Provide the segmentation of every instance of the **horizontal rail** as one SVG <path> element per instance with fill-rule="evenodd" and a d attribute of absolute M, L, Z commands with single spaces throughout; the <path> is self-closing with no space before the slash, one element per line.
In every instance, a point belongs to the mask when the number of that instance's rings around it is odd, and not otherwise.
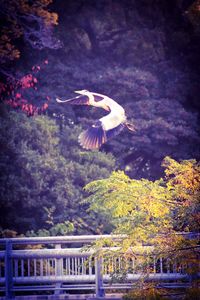
<path fill-rule="evenodd" d="M 35 258 L 33 259 L 42 258 L 54 258 L 73 257 L 87 257 L 93 254 L 95 252 L 93 251 L 81 251 L 81 249 L 73 248 L 75 249 L 53 249 L 27 250 L 13 250 L 12 254 L 12 258 Z"/>
<path fill-rule="evenodd" d="M 108 235 L 104 234 L 106 235 L 83 235 L 71 236 L 41 237 L 29 237 L 9 238 L 0 238 L 0 244 L 1 244 L 5 245 L 8 241 L 12 243 L 13 244 L 30 244 L 28 245 L 35 244 L 63 244 L 84 243 L 90 243 L 100 239 L 109 239 L 117 241 L 119 241 L 122 239 L 127 237 L 127 235 L 123 234 L 119 235 L 119 234 Z M 177 232 L 176 235 L 179 235 L 189 239 L 200 239 L 200 233 L 198 232 L 188 232 L 190 233 L 182 232 Z M 165 236 L 165 234 L 160 234 L 161 236 Z"/>
<path fill-rule="evenodd" d="M 62 248 L 58 249 L 52 248 L 54 249 L 34 249 L 16 250 L 12 250 L 12 254 L 10 256 L 13 258 L 55 258 L 72 257 L 76 256 L 77 257 L 87 257 L 92 255 L 96 253 L 95 249 L 73 248 L 62 249 Z M 134 251 L 134 255 L 143 255 L 144 253 L 148 253 L 148 255 L 153 254 L 153 246 L 145 246 L 141 247 L 137 247 L 135 251 L 134 247 L 128 248 L 133 250 Z M 110 254 L 110 255 L 113 254 L 118 251 L 120 252 L 121 251 L 121 247 L 105 247 L 103 248 L 102 249 L 102 254 L 106 252 Z M 0 251 L 0 258 L 4 258 L 5 256 L 6 251 Z"/>
<path fill-rule="evenodd" d="M 66 236 L 46 237 L 28 237 L 30 238 L 25 237 L 21 238 L 22 237 L 16 238 L 4 238 L 0 239 L 0 244 L 6 244 L 6 242 L 10 242 L 13 244 L 29 244 L 27 245 L 36 244 L 64 244 L 83 243 L 90 243 L 97 240 L 102 239 L 106 239 L 121 240 L 121 239 L 126 237 L 126 235 L 78 235 L 76 236 Z"/>
<path fill-rule="evenodd" d="M 18 284 L 36 284 L 41 283 L 39 284 L 52 283 L 56 283 L 60 282 L 65 283 L 65 282 L 70 283 L 84 283 L 95 282 L 95 274 L 93 275 L 74 275 L 56 276 L 58 277 L 52 276 L 46 277 L 38 276 L 37 278 L 33 276 L 31 277 L 23 277 L 13 278 L 13 283 Z M 188 275 L 187 274 L 175 273 L 167 274 L 169 273 L 158 273 L 146 275 L 141 273 L 142 274 L 127 274 L 127 278 L 126 276 L 127 281 L 131 281 L 132 282 L 140 280 L 145 278 L 146 281 L 152 281 L 179 280 L 188 279 Z M 112 276 L 108 275 L 103 275 L 103 277 L 104 283 L 108 282 L 112 282 Z M 4 283 L 6 281 L 1 279 L 0 283 Z"/>

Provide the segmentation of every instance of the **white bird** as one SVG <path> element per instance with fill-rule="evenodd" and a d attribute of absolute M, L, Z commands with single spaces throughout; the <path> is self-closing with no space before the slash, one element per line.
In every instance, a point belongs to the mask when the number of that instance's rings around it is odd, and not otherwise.
<path fill-rule="evenodd" d="M 86 149 L 97 149 L 109 139 L 121 132 L 122 129 L 126 127 L 131 131 L 136 131 L 133 125 L 127 122 L 125 113 L 124 108 L 115 101 L 107 96 L 98 93 L 90 92 L 87 90 L 74 91 L 80 95 L 71 99 L 63 100 L 56 98 L 57 103 L 66 103 L 74 105 L 88 105 L 102 108 L 110 113 L 101 118 L 97 121 L 88 129 L 83 132 L 79 135 L 79 142 L 82 147 Z"/>

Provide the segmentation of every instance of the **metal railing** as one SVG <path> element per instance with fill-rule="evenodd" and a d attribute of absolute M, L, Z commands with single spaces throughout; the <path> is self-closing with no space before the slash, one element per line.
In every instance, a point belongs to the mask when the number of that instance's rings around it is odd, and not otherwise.
<path fill-rule="evenodd" d="M 0 292 L 8 299 L 13 299 L 14 295 L 20 292 L 32 293 L 33 291 L 42 292 L 51 291 L 55 294 L 65 291 L 93 291 L 98 298 L 104 296 L 106 289 L 120 288 L 124 288 L 128 289 L 136 281 L 145 276 L 149 280 L 174 280 L 187 279 L 188 277 L 185 271 L 187 266 L 182 265 L 178 261 L 167 258 L 158 257 L 151 255 L 146 257 L 146 271 L 148 268 L 148 273 L 144 274 L 140 260 L 135 256 L 115 254 L 116 247 L 111 249 L 113 254 L 106 257 L 95 255 L 95 250 L 83 250 L 83 245 L 88 244 L 102 238 L 120 239 L 120 236 L 114 236 L 106 235 L 98 236 L 87 235 L 83 236 L 47 237 L 33 238 L 16 238 L 0 239 L 0 245 L 2 249 L 0 252 Z M 120 274 L 121 270 L 126 270 L 126 280 L 122 283 L 114 283 L 113 279 L 113 275 Z"/>

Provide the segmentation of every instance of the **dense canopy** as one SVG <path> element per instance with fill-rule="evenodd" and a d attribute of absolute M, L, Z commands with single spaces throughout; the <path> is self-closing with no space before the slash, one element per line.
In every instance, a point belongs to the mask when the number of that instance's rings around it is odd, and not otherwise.
<path fill-rule="evenodd" d="M 0 14 L 3 24 L 1 31 L 0 45 L 1 75 L 0 90 L 2 102 L 0 115 L 1 121 L 0 141 L 1 145 L 0 193 L 1 227 L 15 229 L 21 234 L 29 230 L 37 231 L 41 229 L 50 230 L 50 226 L 68 221 L 74 224 L 75 232 L 110 232 L 114 225 L 108 219 L 107 214 L 98 214 L 95 210 L 88 212 L 89 204 L 83 201 L 87 196 L 83 187 L 91 181 L 108 178 L 113 171 L 120 171 L 131 179 L 138 180 L 138 184 L 145 194 L 146 183 L 150 182 L 161 191 L 160 178 L 164 178 L 165 157 L 169 157 L 178 164 L 182 161 L 199 160 L 200 154 L 199 119 L 199 57 L 200 53 L 199 26 L 199 1 L 118 0 L 52 1 L 48 0 L 38 1 L 17 0 L 0 2 Z M 129 120 L 135 124 L 136 131 L 132 133 L 125 131 L 96 151 L 85 151 L 78 145 L 77 138 L 80 132 L 86 128 L 96 119 L 103 116 L 103 112 L 94 108 L 76 107 L 56 104 L 55 97 L 68 98 L 74 95 L 74 90 L 86 89 L 110 96 L 125 108 Z M 183 163 L 180 167 L 189 173 L 190 163 Z M 187 229 L 187 224 L 177 223 L 177 229 Z M 188 221 L 189 211 L 185 212 Z"/>

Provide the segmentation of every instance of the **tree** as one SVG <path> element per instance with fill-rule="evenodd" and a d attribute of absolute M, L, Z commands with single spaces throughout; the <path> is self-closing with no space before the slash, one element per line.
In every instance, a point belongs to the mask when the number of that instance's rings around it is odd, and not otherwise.
<path fill-rule="evenodd" d="M 38 77 L 37 73 L 41 70 L 41 66 L 37 65 L 38 66 L 33 66 L 31 72 L 25 75 L 20 78 L 13 78 L 11 79 L 7 78 L 7 82 L 5 83 L 0 82 L 0 92 L 2 99 L 7 104 L 13 108 L 19 110 L 19 109 L 24 112 L 29 116 L 34 116 L 32 115 L 44 113 L 49 105 L 48 103 L 50 99 L 47 95 L 43 95 L 39 98 L 43 98 L 44 104 L 39 104 L 38 102 L 41 102 L 41 99 L 38 101 L 38 97 L 35 93 L 37 89 Z M 48 64 L 47 60 L 43 61 L 43 65 Z"/>
<path fill-rule="evenodd" d="M 46 116 L 38 116 L 30 119 L 26 115 L 12 111 L 6 112 L 1 111 L 1 132 L 0 139 L 2 151 L 1 156 L 0 198 L 1 200 L 1 225 L 3 228 L 16 229 L 21 233 L 31 229 L 36 230 L 47 227 L 48 216 L 47 209 L 56 208 L 52 215 L 54 224 L 61 223 L 65 221 L 74 222 L 76 230 L 90 231 L 91 227 L 94 232 L 98 226 L 98 221 L 92 215 L 88 216 L 87 212 L 85 211 L 86 207 L 81 204 L 83 193 L 81 187 L 93 178 L 97 178 L 107 177 L 114 166 L 114 161 L 111 155 L 91 153 L 90 155 L 81 151 L 76 140 L 80 128 L 70 128 L 64 127 L 69 136 L 60 136 L 59 126 L 52 120 Z M 72 155 L 68 149 L 64 150 L 67 147 L 71 147 Z"/>
<path fill-rule="evenodd" d="M 106 178 L 115 167 L 115 160 L 112 154 L 105 154 L 104 152 L 96 151 L 87 151 L 81 148 L 77 141 L 78 140 L 78 136 L 83 129 L 78 126 L 74 125 L 71 119 L 66 118 L 63 116 L 62 120 L 60 124 L 61 128 L 60 137 L 60 147 L 61 155 L 66 159 L 67 163 L 71 166 L 72 170 L 70 177 L 76 190 L 77 195 L 77 199 L 68 208 L 67 214 L 71 215 L 71 220 L 84 232 L 89 230 L 90 232 L 97 233 L 110 232 L 109 222 L 106 221 L 103 216 L 98 215 L 93 212 L 88 213 L 88 206 L 84 202 L 85 193 L 83 190 L 84 186 L 95 178 L 99 179 Z M 75 204 L 77 200 L 77 204 Z"/>
<path fill-rule="evenodd" d="M 57 20 L 58 18 L 57 14 L 49 12 L 47 8 L 52 1 L 53 0 L 46 0 L 38 1 L 30 2 L 32 1 L 22 0 L 6 1 L 2 0 L 0 6 L 1 22 L 2 20 L 3 26 L 1 27 L 0 50 L 0 60 L 1 64 L 3 64 L 16 59 L 20 57 L 20 51 L 18 46 L 20 39 L 32 46 L 33 48 L 42 49 L 45 47 L 52 48 L 56 49 L 59 44 L 52 36 L 52 27 L 57 24 Z"/>
<path fill-rule="evenodd" d="M 156 179 L 163 175 L 163 171 L 160 167 L 161 163 L 165 156 L 171 156 L 175 159 L 188 159 L 191 157 L 199 158 L 199 148 L 195 146 L 200 143 L 198 132 L 198 122 L 197 115 L 186 110 L 181 103 L 172 99 L 163 98 L 159 99 L 144 99 L 141 101 L 127 103 L 128 111 L 132 111 L 132 117 L 136 127 L 136 132 L 132 135 L 126 133 L 120 138 L 123 139 L 122 147 L 123 151 L 122 152 L 118 141 L 117 145 L 113 140 L 113 146 L 114 152 L 116 151 L 116 156 L 120 155 L 120 158 L 124 167 L 132 178 L 139 178 L 144 177 L 150 179 Z M 119 151 L 124 154 L 122 155 L 118 152 Z"/>
<path fill-rule="evenodd" d="M 196 248 L 196 241 L 189 241 L 183 237 L 175 234 L 177 230 L 186 231 L 193 230 L 198 231 L 199 225 L 199 199 L 200 179 L 199 164 L 194 160 L 178 162 L 166 156 L 163 165 L 165 168 L 166 177 L 162 179 L 154 181 L 150 181 L 146 179 L 131 179 L 121 171 L 113 172 L 109 178 L 95 181 L 87 184 L 85 188 L 90 194 L 86 201 L 90 203 L 90 209 L 96 211 L 101 214 L 113 216 L 110 221 L 115 227 L 115 231 L 121 234 L 127 234 L 125 241 L 127 246 L 134 246 L 138 244 L 145 245 L 154 245 L 159 253 L 162 248 L 163 252 L 170 251 L 176 247 L 183 248 L 187 245 L 188 249 Z"/>
<path fill-rule="evenodd" d="M 166 155 L 177 159 L 189 159 L 193 157 L 199 159 L 199 149 L 194 145 L 199 144 L 199 123 L 196 111 L 199 106 L 199 79 L 199 40 L 188 23 L 187 14 L 183 13 L 193 1 L 142 1 L 139 5 L 139 1 L 107 1 L 90 6 L 90 1 L 86 1 L 82 6 L 80 1 L 69 1 L 67 5 L 63 3 L 57 7 L 61 22 L 59 26 L 59 35 L 63 41 L 64 47 L 60 49 L 58 57 L 52 56 L 51 72 L 48 71 L 44 77 L 45 83 L 51 86 L 53 95 L 57 94 L 61 97 L 73 97 L 73 90 L 85 88 L 108 95 L 123 105 L 130 118 L 136 126 L 136 134 L 123 133 L 102 147 L 103 151 L 114 153 L 119 168 L 125 170 L 133 178 L 141 178 L 156 179 L 164 175 L 160 164 Z M 99 115 L 82 108 L 73 109 L 73 121 L 79 124 L 82 118 L 91 120 Z M 58 107 L 53 102 L 48 111 L 57 111 Z M 64 106 L 59 108 L 65 115 L 67 108 Z M 185 9 L 180 9 L 181 4 Z"/>
<path fill-rule="evenodd" d="M 114 154 L 119 168 L 125 170 L 133 178 L 141 178 L 156 179 L 163 175 L 163 170 L 161 167 L 161 163 L 165 156 L 170 156 L 176 159 L 188 159 L 192 157 L 199 159 L 199 148 L 195 146 L 200 143 L 198 117 L 197 113 L 192 110 L 187 108 L 180 98 L 184 99 L 189 92 L 188 89 L 190 84 L 186 78 L 181 82 L 175 85 L 171 78 L 177 78 L 180 74 L 175 74 L 176 70 L 165 70 L 166 76 L 162 79 L 148 71 L 133 67 L 127 67 L 121 64 L 116 64 L 105 61 L 101 64 L 97 58 L 90 59 L 86 58 L 82 61 L 73 61 L 66 64 L 58 56 L 54 64 L 50 63 L 51 72 L 49 75 L 49 69 L 44 69 L 44 75 L 42 79 L 43 86 L 50 86 L 49 93 L 54 100 L 57 95 L 64 99 L 69 98 L 74 96 L 74 90 L 87 87 L 90 90 L 105 94 L 110 96 L 123 106 L 128 115 L 129 120 L 135 124 L 136 130 L 134 135 L 125 130 L 112 140 L 104 145 L 100 150 Z M 53 101 L 49 104 L 48 114 L 59 113 L 69 118 L 76 124 L 80 124 L 85 127 L 90 124 L 96 119 L 102 117 L 103 111 L 90 108 L 59 105 Z M 165 83 L 163 90 L 160 86 L 163 80 Z"/>
<path fill-rule="evenodd" d="M 23 97 L 24 89 L 28 89 L 30 95 L 30 88 L 34 86 L 34 88 L 37 81 L 35 74 L 40 68 L 38 65 L 33 67 L 31 71 L 25 71 L 23 75 L 13 69 L 15 61 L 24 55 L 24 47 L 28 51 L 35 49 L 40 50 L 48 48 L 51 49 L 58 49 L 61 45 L 60 41 L 55 38 L 53 34 L 53 27 L 58 24 L 58 14 L 48 11 L 48 7 L 52 2 L 52 0 L 33 1 L 23 0 L 6 1 L 2 0 L 0 4 L 0 13 L 2 24 L 0 32 L 0 59 L 1 65 L 0 72 L 1 76 L 0 87 L 0 91 L 1 99 L 14 108 L 19 108 L 30 115 L 39 112 L 43 112 L 47 107 L 45 102 L 41 105 L 34 104 L 30 99 L 34 99 L 26 92 L 26 98 Z M 23 93 L 20 92 L 22 88 Z M 43 96 L 39 98 L 45 98 Z M 36 94 L 35 97 L 37 99 Z"/>
<path fill-rule="evenodd" d="M 167 183 L 167 189 L 173 194 L 173 198 L 176 203 L 176 208 L 173 214 L 174 222 L 174 226 L 176 230 L 181 231 L 193 231 L 198 232 L 200 225 L 200 167 L 199 163 L 195 160 L 186 160 L 178 162 L 173 159 L 166 157 L 163 162 L 163 166 L 165 167 L 165 171 Z"/>
<path fill-rule="evenodd" d="M 197 32 L 198 33 L 199 33 L 200 27 L 200 1 L 198 0 L 192 1 L 193 3 L 189 6 L 187 12 L 186 10 L 186 14 L 187 14 L 189 19 Z"/>
<path fill-rule="evenodd" d="M 131 179 L 121 171 L 113 172 L 111 176 L 107 179 L 99 180 L 91 182 L 84 189 L 92 194 L 86 199 L 90 204 L 90 209 L 96 211 L 101 214 L 105 214 L 112 217 L 109 221 L 114 224 L 116 231 L 121 234 L 128 234 L 128 239 L 125 241 L 128 242 L 128 246 L 134 246 L 140 244 L 150 243 L 158 233 L 167 233 L 172 229 L 171 224 L 170 216 L 171 200 L 171 196 L 164 184 L 163 180 L 159 180 L 152 182 L 146 179 L 137 180 Z"/>
<path fill-rule="evenodd" d="M 54 0 L 50 8 L 58 13 L 60 22 L 57 28 L 57 34 L 64 46 L 54 51 L 43 50 L 42 52 L 25 50 L 17 67 L 23 73 L 18 75 L 18 80 L 28 73 L 30 61 L 40 65 L 41 58 L 48 58 L 49 64 L 40 74 L 38 80 L 38 90 L 34 90 L 31 96 L 27 98 L 29 104 L 34 99 L 37 107 L 43 98 L 47 104 L 46 95 L 51 98 L 48 108 L 48 115 L 59 114 L 71 119 L 76 125 L 83 124 L 83 120 L 87 122 L 99 117 L 100 113 L 81 108 L 75 108 L 58 105 L 54 100 L 56 96 L 65 97 L 72 97 L 75 90 L 85 88 L 105 94 L 114 98 L 123 106 L 135 125 L 137 130 L 134 135 L 125 132 L 103 146 L 101 150 L 114 154 L 119 168 L 124 170 L 133 178 L 141 178 L 156 179 L 164 174 L 160 164 L 166 155 L 177 159 L 188 159 L 192 157 L 199 159 L 199 150 L 195 146 L 199 141 L 198 132 L 199 123 L 196 111 L 199 106 L 199 42 L 197 36 L 188 22 L 188 17 L 183 11 L 187 10 L 192 1 L 143 1 L 139 4 L 135 1 L 105 1 L 91 5 L 91 1 L 68 1 L 62 2 Z M 49 6 L 44 6 L 46 11 Z"/>
<path fill-rule="evenodd" d="M 198 277 L 199 253 L 199 242 L 198 237 L 190 239 L 183 233 L 192 230 L 199 231 L 199 215 L 200 207 L 199 202 L 200 180 L 199 164 L 194 160 L 178 162 L 166 156 L 163 164 L 165 168 L 166 177 L 162 179 L 154 181 L 150 181 L 146 179 L 135 180 L 130 178 L 121 171 L 113 172 L 109 178 L 88 183 L 85 188 L 90 194 L 86 200 L 90 205 L 90 209 L 107 216 L 110 216 L 110 221 L 114 226 L 113 233 L 117 233 L 122 235 L 121 241 L 111 244 L 119 247 L 118 251 L 107 251 L 108 244 L 107 240 L 98 241 L 95 246 L 99 255 L 107 259 L 109 268 L 109 257 L 122 255 L 122 259 L 130 257 L 134 257 L 146 276 L 153 264 L 152 257 L 155 256 L 174 260 L 185 267 L 184 268 L 194 285 Z M 118 278 L 130 271 L 126 265 L 112 274 Z M 135 299 L 141 295 L 141 284 L 137 295 L 137 289 L 133 293 L 131 298 Z M 143 290 L 145 293 L 144 280 L 142 280 Z"/>

